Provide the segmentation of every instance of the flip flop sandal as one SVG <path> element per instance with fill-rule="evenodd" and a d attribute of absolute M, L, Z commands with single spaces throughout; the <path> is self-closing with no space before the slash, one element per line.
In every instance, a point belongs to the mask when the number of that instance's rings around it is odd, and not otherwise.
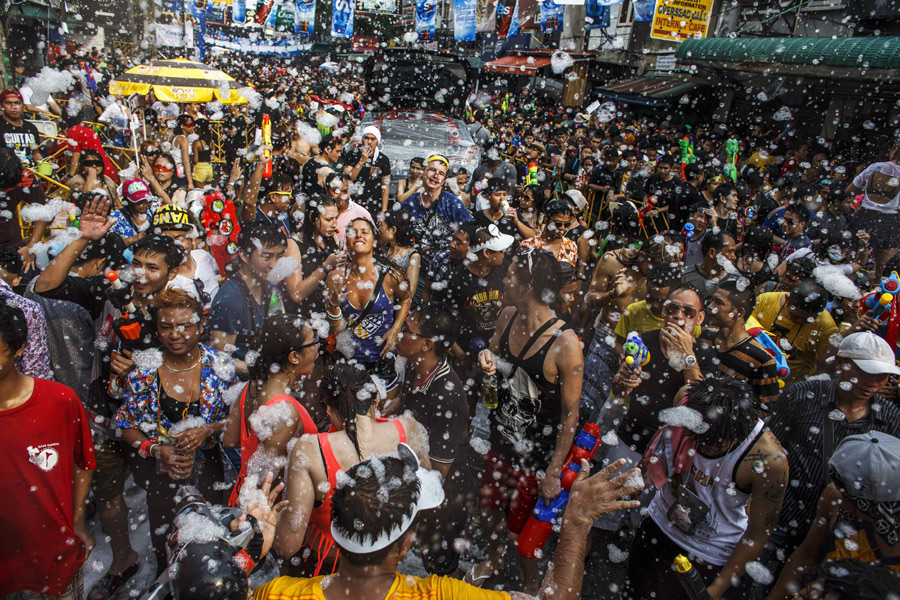
<path fill-rule="evenodd" d="M 491 574 L 484 575 L 476 577 L 475 574 L 475 569 L 477 565 L 472 565 L 465 575 L 463 581 L 475 587 L 479 588 L 490 578 Z"/>
<path fill-rule="evenodd" d="M 87 600 L 107 600 L 116 594 L 139 570 L 140 566 L 139 561 L 136 561 L 121 573 L 116 575 L 105 574 L 91 590 L 88 595 Z"/>

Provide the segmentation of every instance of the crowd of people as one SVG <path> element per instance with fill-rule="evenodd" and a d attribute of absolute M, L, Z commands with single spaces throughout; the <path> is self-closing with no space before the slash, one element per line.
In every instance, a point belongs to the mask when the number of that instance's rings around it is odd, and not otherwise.
<path fill-rule="evenodd" d="M 302 62 L 225 55 L 217 66 L 253 83 L 237 104 L 179 104 L 146 97 L 137 109 L 103 92 L 112 74 L 102 57 L 60 59 L 60 68 L 90 75 L 35 106 L 34 88 L 46 89 L 47 71 L 0 95 L 0 444 L 5 495 L 0 514 L 7 540 L 0 552 L 0 597 L 103 600 L 144 593 L 129 586 L 145 561 L 164 576 L 171 558 L 197 577 L 181 584 L 181 598 L 551 598 L 692 598 L 676 557 L 687 557 L 708 598 L 900 598 L 900 368 L 897 361 L 900 326 L 900 144 L 862 148 L 748 124 L 683 123 L 664 117 L 564 108 L 530 90 L 481 102 L 461 100 L 482 164 L 471 173 L 435 148 L 399 167 L 365 114 L 380 109 L 354 64 L 329 73 Z M 241 508 L 261 542 L 248 557 L 188 544 L 174 560 L 167 552 L 181 486 L 194 485 L 209 502 Z M 527 550 L 535 517 L 561 497 L 570 500 L 546 549 Z M 144 490 L 151 539 L 136 540 L 124 494 L 134 485 Z M 592 462 L 570 460 L 589 423 L 598 425 L 602 443 Z M 243 575 L 260 562 L 276 563 L 281 574 L 250 592 Z M 99 534 L 112 551 L 109 565 L 87 560 Z M 32 121 L 54 122 L 60 135 L 47 139 Z M 422 560 L 415 577 L 401 576 L 411 554 Z M 86 591 L 85 570 L 105 571 Z"/>

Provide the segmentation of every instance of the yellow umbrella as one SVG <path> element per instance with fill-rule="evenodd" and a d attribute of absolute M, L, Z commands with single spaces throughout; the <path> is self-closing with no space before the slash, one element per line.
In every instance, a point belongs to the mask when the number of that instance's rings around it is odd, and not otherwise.
<path fill-rule="evenodd" d="M 245 86 L 220 70 L 213 69 L 202 63 L 190 61 L 186 59 L 179 58 L 171 60 L 154 61 L 149 65 L 140 65 L 132 68 L 111 81 L 109 89 L 111 94 L 125 96 L 135 93 L 146 96 L 152 89 L 157 99 L 166 102 L 186 103 L 191 102 L 206 103 L 214 99 L 227 104 L 244 104 L 248 100 L 235 91 Z"/>

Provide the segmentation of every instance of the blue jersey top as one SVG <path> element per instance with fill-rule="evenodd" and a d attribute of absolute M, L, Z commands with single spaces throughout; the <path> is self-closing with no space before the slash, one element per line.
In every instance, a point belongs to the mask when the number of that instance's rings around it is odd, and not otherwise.
<path fill-rule="evenodd" d="M 448 192 L 444 191 L 432 205 L 427 208 L 422 204 L 419 193 L 413 194 L 401 204 L 402 209 L 410 215 L 417 242 L 424 258 L 426 263 L 438 252 L 446 248 L 452 235 L 458 224 L 473 220 L 473 216 L 458 197 Z"/>
<path fill-rule="evenodd" d="M 394 323 L 394 308 L 382 285 L 378 291 L 372 310 L 359 322 L 359 316 L 365 307 L 359 308 L 354 307 L 346 297 L 342 300 L 341 307 L 347 321 L 353 324 L 350 328 L 354 343 L 354 350 L 353 359 L 363 363 L 372 363 L 380 361 L 381 345 L 381 340 Z"/>

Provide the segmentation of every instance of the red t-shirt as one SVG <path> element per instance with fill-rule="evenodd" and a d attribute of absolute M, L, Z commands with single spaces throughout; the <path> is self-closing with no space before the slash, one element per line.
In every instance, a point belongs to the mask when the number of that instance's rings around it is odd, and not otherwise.
<path fill-rule="evenodd" d="M 66 135 L 68 143 L 68 150 L 72 152 L 81 152 L 87 149 L 93 149 L 100 153 L 103 159 L 104 165 L 104 174 L 109 177 L 115 182 L 118 182 L 118 176 L 115 168 L 102 146 L 102 142 L 96 132 L 92 129 L 83 125 L 74 125 L 67 130 Z M 82 156 L 79 160 L 83 160 Z"/>
<path fill-rule="evenodd" d="M 3 491 L 0 496 L 0 597 L 16 591 L 30 590 L 51 596 L 62 595 L 87 557 L 85 547 L 74 531 L 73 522 L 74 487 L 74 465 L 85 470 L 95 469 L 94 451 L 88 417 L 75 391 L 59 383 L 35 378 L 33 394 L 25 403 L 14 409 L 0 412 L 0 479 Z"/>

